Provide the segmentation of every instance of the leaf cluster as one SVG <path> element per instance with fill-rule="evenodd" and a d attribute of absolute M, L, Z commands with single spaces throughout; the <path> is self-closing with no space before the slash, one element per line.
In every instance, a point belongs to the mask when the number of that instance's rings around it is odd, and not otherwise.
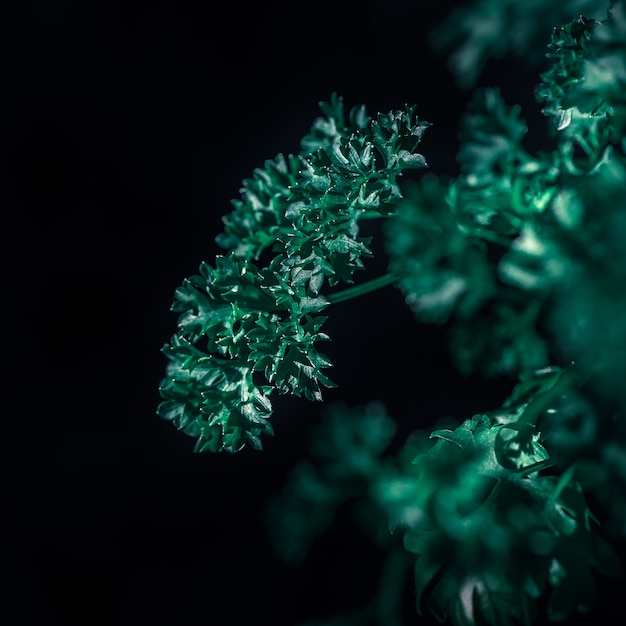
<path fill-rule="evenodd" d="M 550 621 L 562 621 L 578 610 L 587 611 L 595 601 L 594 569 L 610 576 L 618 574 L 619 562 L 606 541 L 593 530 L 593 518 L 579 486 L 567 471 L 561 477 L 540 472 L 549 463 L 548 453 L 541 443 L 541 433 L 522 417 L 502 411 L 492 416 L 479 414 L 454 429 L 435 430 L 429 437 L 436 441 L 429 450 L 415 457 L 408 490 L 402 495 L 408 498 L 413 515 L 409 518 L 398 502 L 393 502 L 394 508 L 405 513 L 401 518 L 391 518 L 392 525 L 403 528 L 406 549 L 417 555 L 415 571 L 417 609 L 421 614 L 423 603 L 442 621 L 449 619 L 455 624 L 471 625 L 484 622 L 493 625 L 520 622 L 530 624 L 537 614 L 537 600 L 549 591 L 547 610 Z M 397 491 L 393 483 L 380 485 L 383 496 Z M 406 484 L 407 476 L 393 477 Z"/>
<path fill-rule="evenodd" d="M 352 408 L 342 405 L 330 405 L 313 433 L 309 460 L 295 465 L 282 491 L 269 501 L 267 523 L 278 555 L 287 560 L 301 564 L 317 537 L 330 528 L 339 505 L 349 504 L 354 520 L 369 532 L 375 544 L 386 548 L 393 559 L 393 538 L 399 538 L 414 561 L 407 574 L 414 578 L 416 611 L 421 614 L 427 609 L 440 621 L 464 626 L 533 623 L 547 595 L 546 614 L 551 621 L 561 621 L 591 609 L 595 601 L 597 574 L 614 577 L 622 573 L 619 558 L 601 530 L 586 498 L 584 486 L 589 468 L 579 471 L 585 455 L 561 456 L 573 448 L 552 438 L 576 435 L 561 425 L 571 419 L 571 399 L 582 394 L 580 371 L 554 367 L 532 372 L 522 377 L 502 406 L 466 419 L 456 426 L 415 432 L 395 455 L 391 450 L 396 425 L 379 404 Z M 384 604 L 388 600 L 383 583 L 374 604 Z M 359 623 L 357 610 L 346 624 Z M 388 527 L 387 539 L 379 532 L 384 522 Z M 578 451 L 586 445 L 578 440 Z"/>
<path fill-rule="evenodd" d="M 406 193 L 394 217 L 385 226 L 390 268 L 396 273 L 408 303 L 419 320 L 443 322 L 454 319 L 450 334 L 452 357 L 463 373 L 479 372 L 487 376 L 510 375 L 548 365 L 552 360 L 587 359 L 592 362 L 617 345 L 624 345 L 624 325 L 610 313 L 623 307 L 624 261 L 624 185 L 626 181 L 626 163 L 622 66 L 626 59 L 624 4 L 616 4 L 605 21 L 590 21 L 582 17 L 554 31 L 549 54 L 554 66 L 543 75 L 535 95 L 545 114 L 554 121 L 554 149 L 530 155 L 523 144 L 528 128 L 518 107 L 506 104 L 498 88 L 475 89 L 460 126 L 458 158 L 461 174 L 451 182 L 428 175 Z M 596 67 L 604 67 L 617 81 L 598 84 Z M 571 325 L 582 317 L 590 320 L 582 333 Z M 601 322 L 596 315 L 610 315 Z M 594 104 L 570 105 L 570 101 Z M 611 337 L 603 336 L 610 327 Z"/>
<path fill-rule="evenodd" d="M 333 299 L 322 292 L 341 283 L 353 284 L 355 272 L 364 268 L 364 259 L 372 256 L 368 238 L 360 236 L 359 221 L 390 214 L 401 196 L 398 180 L 404 170 L 426 167 L 425 158 L 415 151 L 428 124 L 417 119 L 414 106 L 369 118 L 362 107 L 354 107 L 346 117 L 342 99 L 335 95 L 320 107 L 327 117 L 318 119 L 302 143 L 302 153 L 269 161 L 244 183 L 240 199 L 233 202 L 233 211 L 224 218 L 225 229 L 216 239 L 226 252 L 216 258 L 215 264 L 201 263 L 199 274 L 186 279 L 176 291 L 172 309 L 179 314 L 177 334 L 162 348 L 170 363 L 160 388 L 163 399 L 157 413 L 184 432 L 197 438 L 195 450 L 236 452 L 246 445 L 261 449 L 263 435 L 271 435 L 272 392 L 289 393 L 320 401 L 322 388 L 335 386 L 324 371 L 333 364 L 317 348 L 318 343 L 330 339 L 321 329 L 327 317 L 319 315 Z"/>

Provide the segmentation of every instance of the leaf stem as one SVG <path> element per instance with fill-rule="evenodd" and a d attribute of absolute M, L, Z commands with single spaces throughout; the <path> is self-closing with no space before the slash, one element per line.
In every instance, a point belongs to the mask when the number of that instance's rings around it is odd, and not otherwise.
<path fill-rule="evenodd" d="M 544 391 L 537 393 L 529 403 L 523 412 L 519 420 L 535 425 L 544 412 L 549 408 L 553 402 L 567 390 L 576 379 L 576 374 L 572 365 L 564 369 L 550 387 Z"/>
<path fill-rule="evenodd" d="M 384 564 L 377 592 L 377 609 L 379 624 L 387 626 L 400 626 L 403 622 L 401 615 L 402 597 L 405 586 L 405 581 L 410 564 L 406 550 L 396 546 L 390 552 Z"/>
<path fill-rule="evenodd" d="M 331 294 L 326 298 L 330 304 L 341 302 L 363 295 L 394 283 L 398 280 L 398 275 L 391 272 L 378 277 L 355 286 Z"/>
<path fill-rule="evenodd" d="M 500 235 L 490 230 L 477 227 L 470 228 L 463 226 L 459 226 L 459 229 L 465 234 L 473 236 L 490 242 L 508 249 L 511 245 L 512 239 L 509 239 L 505 236 Z"/>
<path fill-rule="evenodd" d="M 561 476 L 556 486 L 553 496 L 552 496 L 555 501 L 559 498 L 562 492 L 565 488 L 572 480 L 574 476 L 575 472 L 577 468 L 577 462 L 575 462 L 569 466 Z"/>
<path fill-rule="evenodd" d="M 556 461 L 550 458 L 548 458 L 536 462 L 524 467 L 520 468 L 513 473 L 518 474 L 523 476 L 527 475 L 544 470 L 557 465 Z"/>

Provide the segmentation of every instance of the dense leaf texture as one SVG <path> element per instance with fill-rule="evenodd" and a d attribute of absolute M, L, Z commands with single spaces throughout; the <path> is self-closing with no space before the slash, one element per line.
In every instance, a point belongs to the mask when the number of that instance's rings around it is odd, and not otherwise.
<path fill-rule="evenodd" d="M 197 437 L 196 451 L 237 451 L 247 444 L 261 449 L 261 435 L 273 433 L 268 420 L 272 413 L 271 392 L 289 393 L 320 401 L 323 387 L 335 386 L 324 370 L 333 364 L 316 346 L 329 338 L 321 329 L 326 317 L 318 315 L 330 303 L 322 292 L 341 283 L 353 283 L 355 272 L 364 268 L 364 259 L 371 256 L 368 239 L 359 236 L 359 221 L 366 217 L 392 214 L 401 195 L 397 179 L 404 170 L 426 167 L 425 159 L 415 151 L 428 124 L 418 120 L 412 107 L 369 118 L 362 107 L 356 107 L 346 116 L 341 98 L 334 96 L 320 107 L 327 116 L 316 120 L 298 156 L 278 157 L 255 171 L 252 178 L 244 182 L 241 198 L 233 203 L 234 210 L 224 218 L 225 229 L 216 239 L 225 250 L 212 264 L 202 263 L 199 274 L 186 279 L 176 292 L 172 309 L 179 313 L 178 332 L 163 349 L 170 362 L 161 386 L 162 401 L 157 412 L 187 434 Z"/>

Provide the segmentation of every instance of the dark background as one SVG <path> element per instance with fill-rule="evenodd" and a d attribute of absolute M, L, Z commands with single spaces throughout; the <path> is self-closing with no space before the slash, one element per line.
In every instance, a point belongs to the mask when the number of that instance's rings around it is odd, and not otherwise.
<path fill-rule="evenodd" d="M 421 148 L 435 174 L 456 174 L 457 121 L 469 94 L 456 88 L 443 60 L 430 50 L 427 34 L 452 6 L 451 2 L 351 1 L 289 3 L 97 2 L 31 0 L 14 4 L 5 63 L 5 99 L 8 104 L 9 208 L 5 216 L 6 288 L 8 386 L 5 413 L 5 502 L 10 531 L 5 532 L 9 586 L 1 605 L 6 624 L 106 626 L 140 624 L 196 625 L 260 619 L 279 626 L 359 605 L 373 591 L 378 560 L 349 528 L 337 528 L 321 543 L 308 568 L 292 568 L 274 559 L 262 521 L 265 498 L 283 485 L 292 464 L 306 452 L 308 429 L 318 420 L 320 407 L 301 398 L 277 397 L 272 420 L 276 433 L 261 452 L 246 450 L 236 455 L 193 455 L 193 441 L 155 415 L 166 360 L 159 350 L 175 331 L 176 317 L 169 309 L 176 286 L 219 252 L 213 240 L 244 178 L 279 153 L 295 153 L 319 111 L 318 103 L 337 91 L 348 107 L 365 104 L 370 114 L 416 103 L 419 117 L 432 123 Z M 356 404 L 378 399 L 405 431 L 449 415 L 465 417 L 500 402 L 508 385 L 460 379 L 448 363 L 441 328 L 417 328 L 398 291 L 390 287 L 354 303 L 337 304 L 325 328 L 333 340 L 326 351 L 336 365 L 330 375 L 339 386 L 324 396 Z M 503 62 L 489 65 L 481 82 L 499 84 L 510 102 L 529 103 L 535 76 Z M 535 108 L 523 113 L 543 124 Z"/>

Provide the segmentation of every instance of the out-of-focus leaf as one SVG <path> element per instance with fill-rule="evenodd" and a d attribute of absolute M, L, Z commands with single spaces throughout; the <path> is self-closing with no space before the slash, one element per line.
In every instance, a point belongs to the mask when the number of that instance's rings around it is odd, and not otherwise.
<path fill-rule="evenodd" d="M 453 8 L 432 31 L 431 42 L 433 48 L 448 59 L 448 65 L 459 86 L 465 89 L 475 87 L 487 63 L 493 59 L 501 59 L 508 55 L 528 68 L 542 68 L 544 46 L 555 26 L 571 21 L 581 15 L 594 19 L 604 19 L 608 3 L 602 0 L 526 0 L 522 2 L 515 0 L 468 0 Z"/>

